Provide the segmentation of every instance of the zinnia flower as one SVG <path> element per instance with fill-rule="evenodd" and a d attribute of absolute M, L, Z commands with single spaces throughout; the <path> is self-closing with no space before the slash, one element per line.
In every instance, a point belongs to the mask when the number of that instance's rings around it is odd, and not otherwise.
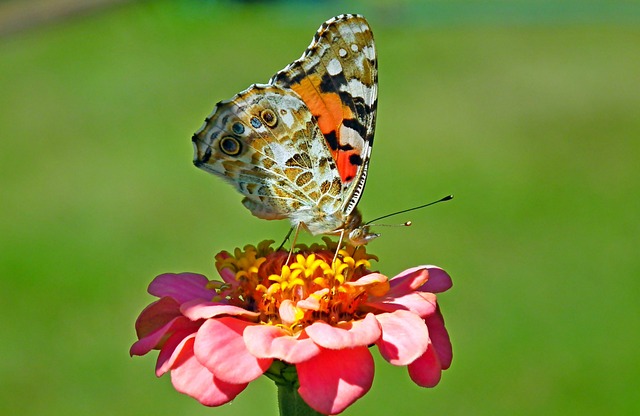
<path fill-rule="evenodd" d="M 448 368 L 452 359 L 451 344 L 434 294 L 449 289 L 453 283 L 447 273 L 435 266 L 420 266 L 409 269 L 390 279 L 379 273 L 370 271 L 370 260 L 377 259 L 361 248 L 346 247 L 333 263 L 335 244 L 325 239 L 326 246 L 301 247 L 292 255 L 290 264 L 285 264 L 289 252 L 272 250 L 271 241 L 216 255 L 216 267 L 223 281 L 210 281 L 203 275 L 188 273 L 159 275 L 150 284 L 149 293 L 160 298 L 142 311 L 135 325 L 139 339 L 131 348 L 131 355 L 143 355 L 154 349 L 160 349 L 156 367 L 157 377 L 170 370 L 174 388 L 208 406 L 217 406 L 231 401 L 252 381 L 265 373 L 277 382 L 284 373 L 282 369 L 295 367 L 297 378 L 294 382 L 302 399 L 313 409 L 323 414 L 338 414 L 367 392 L 373 383 L 374 363 L 369 347 L 375 344 L 384 358 L 393 365 L 408 367 L 409 376 L 418 386 L 433 387 L 439 382 L 442 370 Z"/>

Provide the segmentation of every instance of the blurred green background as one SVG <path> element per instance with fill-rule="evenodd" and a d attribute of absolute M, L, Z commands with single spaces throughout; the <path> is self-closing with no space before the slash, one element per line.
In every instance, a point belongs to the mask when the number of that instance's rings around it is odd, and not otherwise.
<path fill-rule="evenodd" d="M 56 20 L 35 19 L 39 24 L 7 29 L 0 41 L 0 301 L 3 312 L 0 372 L 0 413 L 11 415 L 220 415 L 277 414 L 274 384 L 262 377 L 230 404 L 211 410 L 172 390 L 168 375 L 158 380 L 153 373 L 156 354 L 130 359 L 127 350 L 135 338 L 133 323 L 140 310 L 152 300 L 145 287 L 158 273 L 192 271 L 214 276 L 213 254 L 264 239 L 280 240 L 288 229 L 287 223 L 256 220 L 240 204 L 241 197 L 220 180 L 193 168 L 190 138 L 217 101 L 228 98 L 254 82 L 266 82 L 272 74 L 300 56 L 322 21 L 342 12 L 358 12 L 367 15 L 377 40 L 380 76 L 378 125 L 369 180 L 360 207 L 368 219 L 454 193 L 453 201 L 387 221 L 414 221 L 412 228 L 380 229 L 384 235 L 368 247 L 380 257 L 379 269 L 390 276 L 410 266 L 428 263 L 443 266 L 454 278 L 454 288 L 439 297 L 454 346 L 454 363 L 434 390 L 414 386 L 403 368 L 394 368 L 378 359 L 373 390 L 344 413 L 348 415 L 438 415 L 555 415 L 638 414 L 640 291 L 640 3 L 609 1 L 475 1 L 243 2 L 190 1 L 125 2 Z"/>

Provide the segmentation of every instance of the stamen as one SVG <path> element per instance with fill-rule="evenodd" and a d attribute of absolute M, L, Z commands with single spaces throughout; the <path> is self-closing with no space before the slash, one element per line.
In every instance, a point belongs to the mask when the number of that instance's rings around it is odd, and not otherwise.
<path fill-rule="evenodd" d="M 377 295 L 385 293 L 389 286 L 378 282 L 364 282 L 354 286 L 349 282 L 354 282 L 369 273 L 370 260 L 378 258 L 370 254 L 362 247 L 355 249 L 351 245 L 337 251 L 337 245 L 329 239 L 324 239 L 325 245 L 313 244 L 312 246 L 298 245 L 295 252 L 275 251 L 271 248 L 272 241 L 263 241 L 256 246 L 248 245 L 242 249 L 236 248 L 232 254 L 224 252 L 216 257 L 216 266 L 223 277 L 232 271 L 234 279 L 210 284 L 209 288 L 215 290 L 217 294 L 215 298 L 234 300 L 239 304 L 249 302 L 254 310 L 260 313 L 260 320 L 263 324 L 280 326 L 292 332 L 298 332 L 308 325 L 318 320 L 323 320 L 333 325 L 341 321 L 354 319 L 359 304 L 366 301 L 369 293 Z M 283 262 L 287 258 L 291 263 Z"/>

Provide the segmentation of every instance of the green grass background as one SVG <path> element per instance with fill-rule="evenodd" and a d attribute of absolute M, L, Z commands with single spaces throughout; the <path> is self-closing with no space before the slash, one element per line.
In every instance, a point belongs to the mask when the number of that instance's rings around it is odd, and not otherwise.
<path fill-rule="evenodd" d="M 403 368 L 394 368 L 378 359 L 373 390 L 344 413 L 348 415 L 472 415 L 639 414 L 640 230 L 640 9 L 635 2 L 398 2 L 382 1 L 253 4 L 161 1 L 138 3 L 0 38 L 0 296 L 1 308 L 0 409 L 6 415 L 221 415 L 276 414 L 275 387 L 262 377 L 230 404 L 211 410 L 174 391 L 167 376 L 157 380 L 153 373 L 155 356 L 128 358 L 136 315 L 152 298 L 145 293 L 148 282 L 158 273 L 192 271 L 214 276 L 213 255 L 220 250 L 285 236 L 287 223 L 256 220 L 240 204 L 241 197 L 223 182 L 192 167 L 191 136 L 216 102 L 268 77 L 301 54 L 322 21 L 341 12 L 364 12 L 374 29 L 380 62 L 379 117 L 369 181 L 360 207 L 368 219 L 454 193 L 451 202 L 387 221 L 414 220 L 411 228 L 379 229 L 385 235 L 368 246 L 380 257 L 379 269 L 390 276 L 407 267 L 432 262 L 451 272 L 455 287 L 439 297 L 454 346 L 454 361 L 437 388 L 426 390 L 413 385 Z"/>

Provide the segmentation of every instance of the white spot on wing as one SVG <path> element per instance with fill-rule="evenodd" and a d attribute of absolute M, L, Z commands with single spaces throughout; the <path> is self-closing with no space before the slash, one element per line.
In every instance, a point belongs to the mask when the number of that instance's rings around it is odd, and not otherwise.
<path fill-rule="evenodd" d="M 340 137 L 343 144 L 347 144 L 351 145 L 354 149 L 361 149 L 365 146 L 365 141 L 356 130 L 350 128 L 344 125 L 340 126 Z"/>
<path fill-rule="evenodd" d="M 363 98 L 367 104 L 371 104 L 371 97 L 373 96 L 374 92 L 373 88 L 367 86 L 357 79 L 350 79 L 347 85 L 347 88 L 340 88 L 343 90 L 350 92 L 350 94 L 354 96 Z"/>
<path fill-rule="evenodd" d="M 367 58 L 368 59 L 372 60 L 375 59 L 375 51 L 374 47 L 370 46 L 366 46 L 363 48 L 363 52 Z"/>
<path fill-rule="evenodd" d="M 327 68 L 328 73 L 332 76 L 334 76 L 338 74 L 342 71 L 342 67 L 337 59 L 333 59 L 328 63 Z"/>
<path fill-rule="evenodd" d="M 283 122 L 287 125 L 287 127 L 291 128 L 295 120 L 291 112 L 287 112 L 286 114 L 280 114 L 280 117 Z"/>

